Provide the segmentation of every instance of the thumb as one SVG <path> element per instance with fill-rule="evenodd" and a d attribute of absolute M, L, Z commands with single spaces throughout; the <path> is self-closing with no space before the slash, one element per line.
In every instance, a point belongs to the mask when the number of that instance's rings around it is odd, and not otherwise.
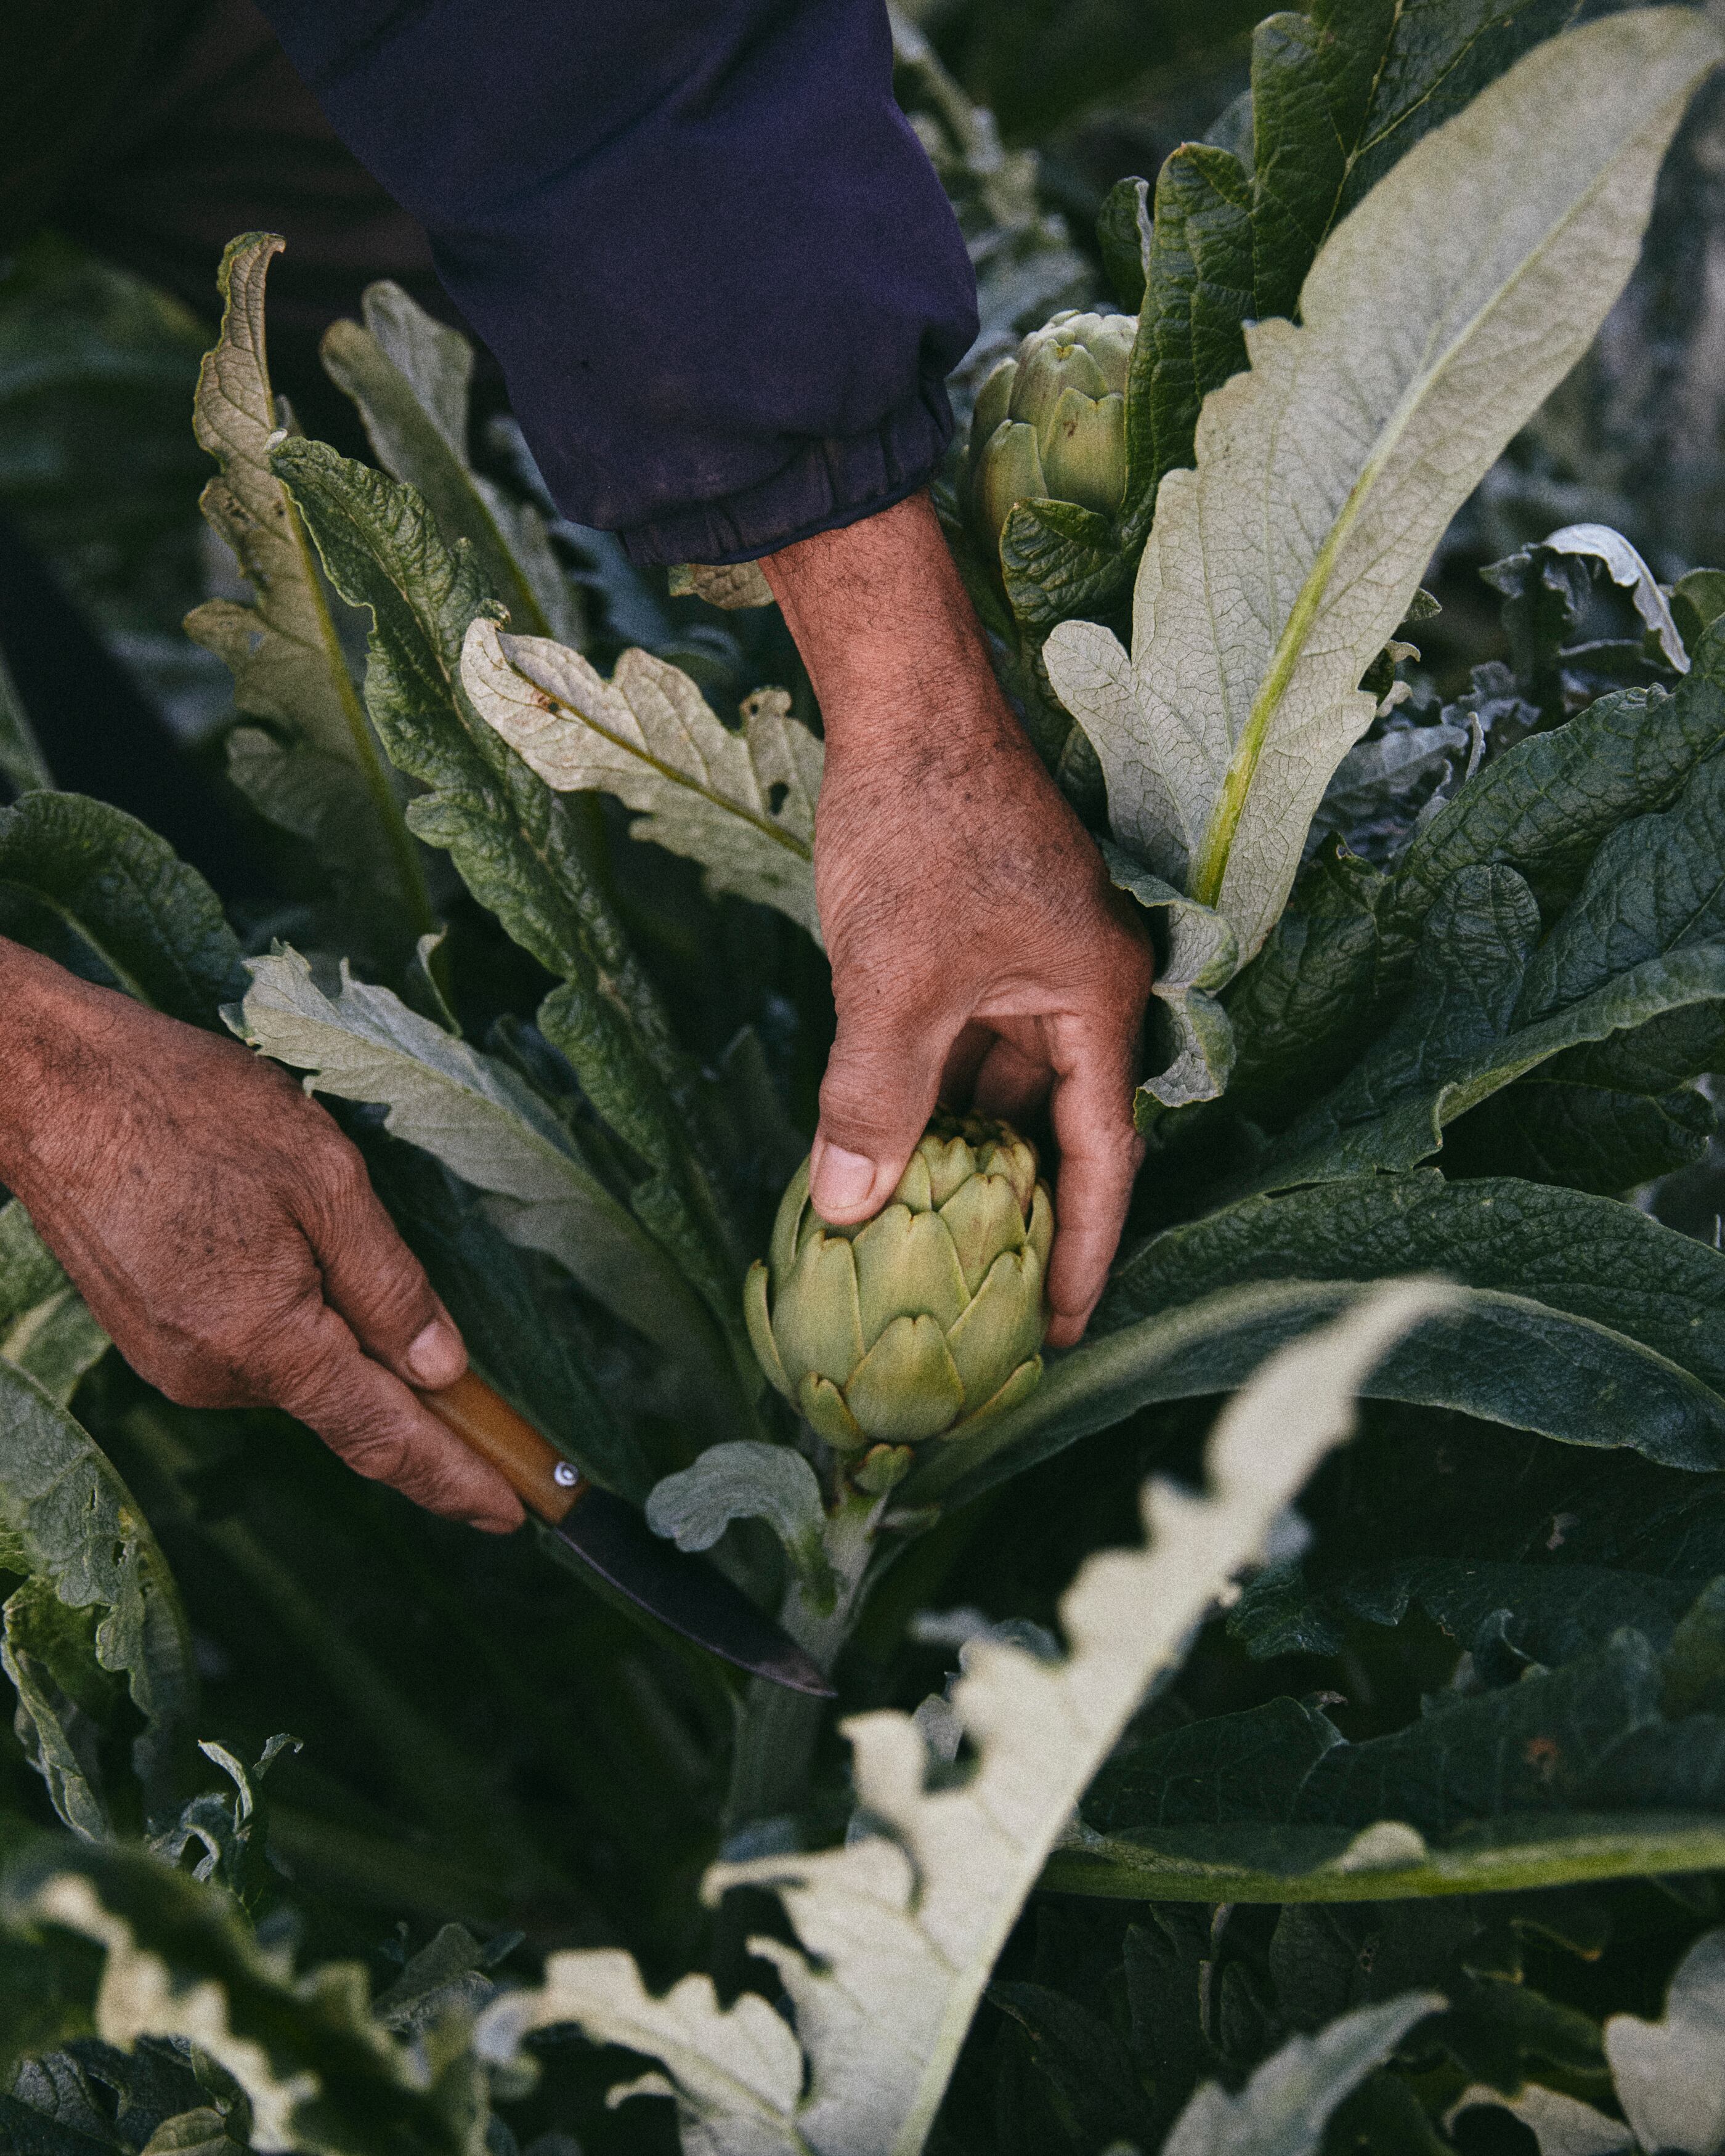
<path fill-rule="evenodd" d="M 347 1322 L 364 1352 L 411 1385 L 435 1389 L 455 1382 L 467 1364 L 461 1336 L 375 1193 L 357 1152 L 343 1152 L 338 1168 L 301 1194 L 301 1222 L 322 1276 L 325 1299 Z"/>
<path fill-rule="evenodd" d="M 871 1216 L 889 1200 L 936 1105 L 942 1069 L 958 1028 L 952 1024 L 930 1023 L 924 1014 L 882 1009 L 878 1004 L 863 1016 L 847 1016 L 841 1008 L 837 1034 L 820 1091 L 820 1120 L 811 1157 L 811 1198 L 816 1212 L 835 1224 L 850 1225 Z"/>

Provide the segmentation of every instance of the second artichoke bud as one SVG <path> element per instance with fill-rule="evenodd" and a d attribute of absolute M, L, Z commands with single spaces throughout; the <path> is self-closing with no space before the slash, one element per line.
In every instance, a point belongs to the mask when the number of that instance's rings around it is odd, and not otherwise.
<path fill-rule="evenodd" d="M 832 1227 L 813 1211 L 806 1161 L 787 1190 L 774 1225 L 769 1261 L 752 1267 L 746 1291 L 747 1317 L 755 1351 L 769 1380 L 827 1442 L 845 1453 L 966 1433 L 977 1419 L 1026 1398 L 1041 1375 L 1045 1272 L 1054 1229 L 1051 1202 L 1032 1147 L 1003 1123 L 941 1114 L 918 1143 L 890 1204 L 860 1228 Z"/>
<path fill-rule="evenodd" d="M 1121 505 L 1126 479 L 1125 398 L 1127 369 L 1137 325 L 1133 316 L 1068 311 L 1025 337 L 1014 356 L 1001 361 L 984 382 L 973 415 L 967 472 L 968 514 L 988 559 L 997 561 L 1000 537 L 1013 506 L 1023 500 L 1044 498 L 1068 501 L 1111 517 Z"/>

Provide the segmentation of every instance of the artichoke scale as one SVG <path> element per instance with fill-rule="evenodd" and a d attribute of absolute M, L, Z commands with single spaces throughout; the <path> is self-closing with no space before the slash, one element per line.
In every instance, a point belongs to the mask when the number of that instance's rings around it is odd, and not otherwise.
<path fill-rule="evenodd" d="M 794 1403 L 803 1419 L 822 1440 L 839 1452 L 858 1451 L 870 1445 L 872 1440 L 855 1420 L 837 1387 L 824 1378 L 811 1374 L 804 1378 L 795 1391 Z"/>
<path fill-rule="evenodd" d="M 977 1292 L 998 1255 L 1021 1246 L 1025 1238 L 1025 1222 L 1018 1194 L 1005 1173 L 990 1173 L 973 1177 L 944 1204 L 938 1216 L 947 1230 L 963 1273 L 966 1299 Z"/>
<path fill-rule="evenodd" d="M 859 1425 L 876 1442 L 913 1444 L 945 1431 L 962 1411 L 965 1397 L 963 1383 L 939 1324 L 924 1315 L 895 1318 L 858 1365 L 844 1391 L 846 1404 Z"/>
<path fill-rule="evenodd" d="M 886 1208 L 856 1235 L 853 1245 L 864 1346 L 870 1348 L 896 1317 L 932 1316 L 943 1332 L 957 1321 L 969 1301 L 970 1291 L 952 1236 L 941 1214 L 932 1211 L 917 1213 L 896 1203 Z"/>
<path fill-rule="evenodd" d="M 978 1404 L 992 1397 L 1016 1367 L 1036 1356 L 1044 1332 L 1042 1265 L 1034 1249 L 1027 1245 L 1022 1250 L 1004 1253 L 995 1260 L 975 1297 L 947 1335 L 947 1345 L 963 1384 L 965 1401 Z"/>
<path fill-rule="evenodd" d="M 812 1372 L 842 1387 L 865 1353 L 852 1245 L 842 1237 L 818 1235 L 805 1242 L 778 1294 L 772 1315 L 772 1329 L 782 1365 L 794 1384 Z"/>

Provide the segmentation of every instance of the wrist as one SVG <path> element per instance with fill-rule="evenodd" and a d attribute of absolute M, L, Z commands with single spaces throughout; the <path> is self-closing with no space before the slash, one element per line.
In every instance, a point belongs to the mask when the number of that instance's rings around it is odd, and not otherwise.
<path fill-rule="evenodd" d="M 816 535 L 763 560 L 762 566 L 799 649 L 820 702 L 829 755 L 913 741 L 967 757 L 982 748 L 1022 744 L 1024 738 L 994 677 L 979 624 L 927 496 L 919 494 L 855 525 Z"/>

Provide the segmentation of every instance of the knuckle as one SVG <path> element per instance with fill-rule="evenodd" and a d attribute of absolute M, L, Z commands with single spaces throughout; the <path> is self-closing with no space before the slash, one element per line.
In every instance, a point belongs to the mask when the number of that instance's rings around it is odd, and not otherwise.
<path fill-rule="evenodd" d="M 412 1473 L 413 1448 L 400 1429 L 376 1425 L 347 1433 L 338 1440 L 329 1440 L 347 1465 L 364 1477 L 393 1485 L 403 1485 Z"/>
<path fill-rule="evenodd" d="M 176 1404 L 197 1409 L 238 1407 L 252 1404 L 254 1395 L 244 1378 L 242 1364 L 216 1346 L 159 1337 L 126 1358 L 139 1375 Z"/>
<path fill-rule="evenodd" d="M 907 1130 L 911 1130 L 911 1143 L 926 1117 L 922 1094 L 906 1094 L 901 1074 L 896 1074 L 889 1086 L 839 1082 L 822 1085 L 819 1096 L 821 1127 L 827 1138 L 854 1150 L 870 1151 L 898 1143 Z M 932 1086 L 928 1089 L 928 1106 L 932 1106 Z"/>
<path fill-rule="evenodd" d="M 398 1337 L 403 1348 L 429 1320 L 434 1304 L 429 1286 L 416 1261 L 409 1260 L 392 1275 L 378 1277 L 363 1329 L 377 1345 Z"/>
<path fill-rule="evenodd" d="M 361 1156 L 349 1141 L 331 1127 L 321 1142 L 311 1151 L 307 1163 L 311 1183 L 317 1194 L 328 1202 L 342 1208 L 351 1207 L 369 1188 Z"/>

